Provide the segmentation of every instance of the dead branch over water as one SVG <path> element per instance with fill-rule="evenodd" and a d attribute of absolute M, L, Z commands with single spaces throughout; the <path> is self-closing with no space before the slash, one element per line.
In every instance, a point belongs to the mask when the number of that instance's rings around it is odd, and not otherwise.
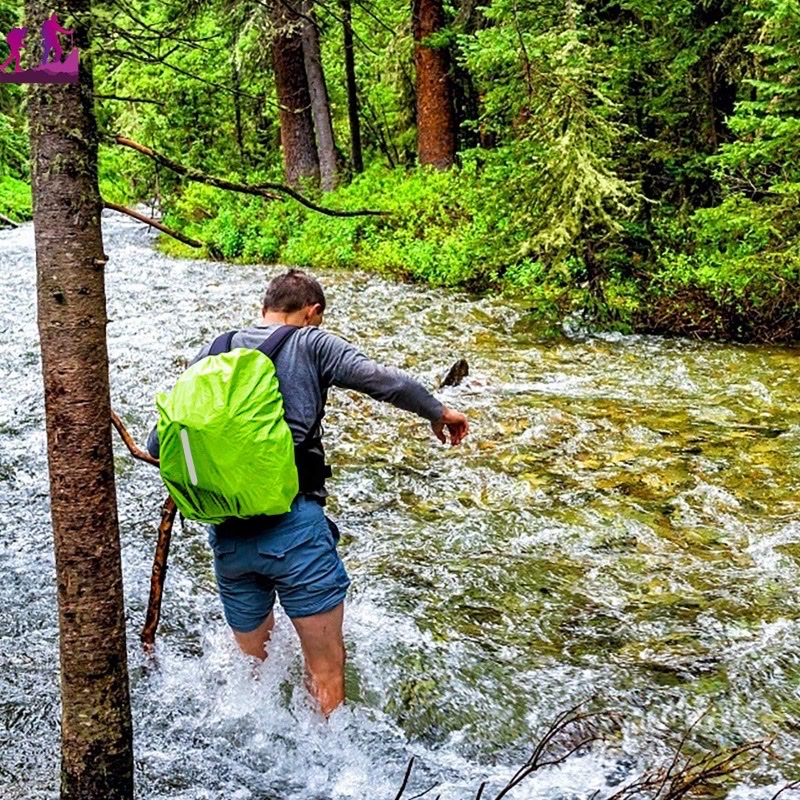
<path fill-rule="evenodd" d="M 159 461 L 137 445 L 117 414 L 112 409 L 111 414 L 111 419 L 112 423 L 133 456 L 136 460 L 141 460 L 159 467 Z"/>
<path fill-rule="evenodd" d="M 260 197 L 266 200 L 280 200 L 284 194 L 310 209 L 325 215 L 337 217 L 386 216 L 388 212 L 366 209 L 347 211 L 338 210 L 318 205 L 287 185 L 273 182 L 265 182 L 257 184 L 244 184 L 207 174 L 174 161 L 158 151 L 122 136 L 117 136 L 113 138 L 117 144 L 130 148 L 152 159 L 157 163 L 189 180 L 206 184 L 225 190 Z"/>
<path fill-rule="evenodd" d="M 764 757 L 774 757 L 770 750 L 772 739 L 759 740 L 694 756 L 686 753 L 688 739 L 701 717 L 683 735 L 668 763 L 657 767 L 629 781 L 620 789 L 607 796 L 604 800 L 632 800 L 637 797 L 646 800 L 681 800 L 692 797 L 719 795 L 725 783 L 737 778 L 741 778 Z M 526 779 L 537 771 L 562 764 L 574 755 L 585 754 L 592 745 L 605 740 L 610 729 L 618 725 L 619 715 L 612 712 L 586 712 L 581 710 L 587 703 L 581 703 L 557 716 L 537 742 L 530 757 L 494 796 L 492 800 L 501 800 Z M 404 797 L 412 773 L 414 762 L 413 757 L 408 764 L 399 792 L 393 800 L 414 800 Z M 776 800 L 786 791 L 800 788 L 800 779 L 787 784 L 772 797 Z M 475 800 L 481 800 L 487 785 L 486 780 L 479 785 Z M 600 793 L 596 792 L 587 800 L 594 800 Z M 429 789 L 416 797 L 428 794 Z"/>
<path fill-rule="evenodd" d="M 147 216 L 127 207 L 107 201 L 103 201 L 104 208 L 124 214 L 138 221 L 153 227 L 162 232 L 191 247 L 200 248 L 204 246 L 203 242 L 197 240 L 187 236 L 165 225 L 158 220 Z"/>

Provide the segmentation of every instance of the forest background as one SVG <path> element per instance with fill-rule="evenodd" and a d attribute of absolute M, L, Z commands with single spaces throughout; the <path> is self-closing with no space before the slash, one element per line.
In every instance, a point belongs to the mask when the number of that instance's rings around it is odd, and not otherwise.
<path fill-rule="evenodd" d="M 241 261 L 369 269 L 393 277 L 482 292 L 507 292 L 519 298 L 534 316 L 554 324 L 574 315 L 601 328 L 767 342 L 797 341 L 800 332 L 800 0 L 624 0 L 617 2 L 494 0 L 487 4 L 422 0 L 399 4 L 383 0 L 187 0 L 178 2 L 106 0 L 93 9 L 95 108 L 101 134 L 100 185 L 106 203 L 158 205 L 165 223 L 205 243 L 199 254 Z M 0 88 L 0 213 L 21 220 L 31 216 L 25 89 L 4 83 Z M 339 210 L 377 209 L 385 215 L 326 216 L 288 199 L 270 200 L 186 180 L 160 162 L 114 142 L 125 136 L 197 172 L 244 184 L 289 183 L 320 204 Z M 21 2 L 0 0 L 0 32 L 23 22 Z M 164 239 L 171 252 L 198 255 L 198 250 Z"/>

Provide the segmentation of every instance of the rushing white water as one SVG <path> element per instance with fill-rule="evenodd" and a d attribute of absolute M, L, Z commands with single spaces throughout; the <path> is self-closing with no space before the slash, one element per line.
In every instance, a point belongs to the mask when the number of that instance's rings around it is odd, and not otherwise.
<path fill-rule="evenodd" d="M 456 358 L 467 357 L 472 373 L 461 387 L 441 391 L 441 399 L 469 413 L 473 433 L 461 448 L 440 448 L 423 422 L 354 393 L 334 393 L 326 423 L 329 454 L 335 470 L 330 511 L 343 529 L 341 549 L 353 582 L 346 613 L 348 703 L 325 723 L 311 709 L 303 687 L 299 644 L 288 620 L 280 612 L 268 661 L 257 671 L 235 648 L 223 622 L 202 525 L 176 527 L 154 668 L 143 660 L 138 647 L 162 492 L 157 471 L 116 450 L 136 745 L 139 799 L 394 798 L 412 755 L 416 762 L 405 798 L 435 786 L 428 796 L 464 800 L 486 780 L 492 798 L 526 757 L 538 734 L 559 712 L 593 695 L 623 718 L 608 743 L 535 775 L 511 793 L 515 800 L 600 795 L 669 753 L 669 729 L 679 735 L 706 711 L 691 737 L 694 745 L 712 748 L 777 734 L 778 762 L 763 764 L 733 791 L 736 799 L 770 798 L 782 780 L 797 776 L 800 514 L 800 407 L 796 353 L 787 349 L 725 346 L 620 335 L 541 338 L 520 308 L 505 303 L 385 282 L 370 275 L 321 272 L 330 305 L 325 324 L 380 360 L 404 368 L 432 388 Z M 40 369 L 36 324 L 32 227 L 0 233 L 0 510 L 0 798 L 52 798 L 58 790 L 58 714 L 57 632 Z M 255 320 L 270 269 L 171 259 L 153 250 L 151 234 L 128 219 L 105 219 L 112 403 L 139 441 L 154 423 L 154 392 L 168 388 L 190 357 L 215 334 Z"/>

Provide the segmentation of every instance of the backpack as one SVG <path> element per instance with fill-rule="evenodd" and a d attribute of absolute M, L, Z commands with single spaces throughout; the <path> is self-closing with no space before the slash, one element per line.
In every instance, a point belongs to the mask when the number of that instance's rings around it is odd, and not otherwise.
<path fill-rule="evenodd" d="M 160 414 L 157 428 L 160 451 L 160 473 L 170 495 L 185 518 L 218 525 L 228 518 L 245 518 L 286 513 L 300 490 L 292 434 L 284 418 L 282 396 L 272 360 L 297 326 L 283 326 L 268 337 L 257 349 L 241 348 L 230 349 L 234 331 L 217 337 L 207 356 L 191 366 L 180 376 L 171 392 L 158 394 L 155 401 Z"/>

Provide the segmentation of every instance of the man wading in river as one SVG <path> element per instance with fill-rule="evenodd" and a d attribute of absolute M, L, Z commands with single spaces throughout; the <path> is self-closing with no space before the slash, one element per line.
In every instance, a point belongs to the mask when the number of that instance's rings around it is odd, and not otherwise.
<path fill-rule="evenodd" d="M 263 661 L 274 622 L 273 606 L 277 594 L 299 635 L 305 659 L 308 686 L 326 716 L 343 701 L 345 652 L 342 634 L 344 600 L 350 581 L 336 549 L 338 529 L 324 514 L 325 480 L 331 473 L 324 460 L 321 425 L 329 386 L 356 390 L 429 420 L 436 438 L 446 443 L 446 429 L 452 445 L 458 445 L 469 432 L 466 416 L 443 405 L 416 381 L 398 370 L 377 365 L 342 338 L 320 329 L 327 301 L 319 283 L 303 272 L 292 269 L 269 282 L 263 304 L 262 323 L 219 338 L 199 351 L 192 364 L 210 355 L 238 348 L 256 349 L 283 328 L 287 335 L 272 358 L 282 397 L 284 418 L 291 432 L 300 487 L 288 513 L 244 519 L 230 518 L 210 527 L 209 540 L 214 552 L 214 566 L 225 616 L 242 651 Z M 158 435 L 154 429 L 147 444 L 152 455 L 159 457 Z M 297 330 L 286 330 L 283 326 L 296 326 Z"/>

